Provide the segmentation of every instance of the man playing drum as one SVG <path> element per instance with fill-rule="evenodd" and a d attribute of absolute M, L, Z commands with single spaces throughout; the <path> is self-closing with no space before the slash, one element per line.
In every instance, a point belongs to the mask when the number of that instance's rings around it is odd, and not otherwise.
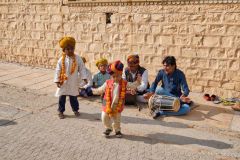
<path fill-rule="evenodd" d="M 174 56 L 168 56 L 162 62 L 164 69 L 159 70 L 157 76 L 150 89 L 147 89 L 148 93 L 145 94 L 144 99 L 148 99 L 156 92 L 157 95 L 165 95 L 177 98 L 180 100 L 180 109 L 176 112 L 172 112 L 160 111 L 156 112 L 154 116 L 153 117 L 154 119 L 161 115 L 174 116 L 182 115 L 187 113 L 190 111 L 190 107 L 194 104 L 189 97 L 187 97 L 189 93 L 189 89 L 186 81 L 185 74 L 180 70 L 176 68 L 176 60 Z M 162 80 L 162 86 L 157 87 L 158 83 Z M 183 92 L 182 94 L 181 89 L 182 87 Z"/>
<path fill-rule="evenodd" d="M 150 88 L 148 81 L 148 71 L 144 68 L 139 65 L 139 56 L 137 55 L 130 55 L 129 57 L 128 55 L 127 62 L 128 66 L 124 71 L 122 75 L 122 78 L 127 81 L 130 82 L 135 82 L 137 79 L 137 75 L 140 74 L 141 74 L 142 78 L 141 85 L 136 88 L 131 90 L 131 94 L 133 95 L 137 94 L 137 101 L 142 102 L 148 102 L 148 100 L 142 98 L 144 93 L 146 93 L 146 89 L 149 88 Z"/>

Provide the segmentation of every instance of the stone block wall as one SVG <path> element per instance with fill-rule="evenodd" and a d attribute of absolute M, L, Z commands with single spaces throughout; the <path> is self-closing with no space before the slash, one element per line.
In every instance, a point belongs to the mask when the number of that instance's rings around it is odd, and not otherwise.
<path fill-rule="evenodd" d="M 78 4 L 84 2 L 70 2 L 59 0 L 0 0 L 0 59 L 5 61 L 21 63 L 27 65 L 51 68 L 55 68 L 56 62 L 60 57 L 62 52 L 58 45 L 59 40 L 65 36 L 72 36 L 77 40 L 75 53 L 79 55 L 85 56 L 88 61 L 85 65 L 94 73 L 98 71 L 94 65 L 95 61 L 102 57 L 108 59 L 110 63 L 119 59 L 126 64 L 125 58 L 131 54 L 138 54 L 140 57 L 140 65 L 148 69 L 150 82 L 153 81 L 159 69 L 162 69 L 162 60 L 169 55 L 174 55 L 177 59 L 177 67 L 185 73 L 191 91 L 196 92 L 202 92 L 219 95 L 227 97 L 240 97 L 240 59 L 240 4 L 196 4 L 174 5 L 165 5 L 154 2 L 128 3 L 108 3 L 99 3 L 98 5 Z M 113 13 L 111 17 L 111 23 L 106 24 L 106 13 Z"/>

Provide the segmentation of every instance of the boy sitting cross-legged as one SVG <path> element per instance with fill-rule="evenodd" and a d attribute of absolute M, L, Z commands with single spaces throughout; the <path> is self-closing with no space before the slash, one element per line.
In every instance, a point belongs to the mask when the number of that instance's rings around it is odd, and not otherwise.
<path fill-rule="evenodd" d="M 96 88 L 100 87 L 107 81 L 105 80 L 111 79 L 111 76 L 107 73 L 106 68 L 107 70 L 108 61 L 106 59 L 102 58 L 100 59 L 97 61 L 96 61 L 95 65 L 98 67 L 99 71 L 99 73 L 98 71 L 95 75 L 94 73 L 93 83 L 93 87 Z"/>
<path fill-rule="evenodd" d="M 80 73 L 79 76 L 79 86 L 78 84 L 79 95 L 84 97 L 87 98 L 89 97 L 87 96 L 91 96 L 93 95 L 92 92 L 91 87 L 92 89 L 93 82 L 92 78 L 91 71 L 85 67 L 87 78 L 88 83 L 86 84 L 84 80 L 82 80 L 82 77 Z M 81 56 L 82 59 L 85 65 L 86 61 L 87 62 L 85 58 L 86 57 Z"/>

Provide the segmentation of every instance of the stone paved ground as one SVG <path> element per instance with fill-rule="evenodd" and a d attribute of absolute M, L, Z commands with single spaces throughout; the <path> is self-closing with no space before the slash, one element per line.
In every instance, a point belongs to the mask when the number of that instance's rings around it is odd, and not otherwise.
<path fill-rule="evenodd" d="M 148 138 L 131 135 L 125 135 L 122 139 L 115 138 L 113 135 L 110 139 L 102 138 L 100 135 L 103 127 L 89 123 L 85 123 L 80 119 L 67 119 L 61 120 L 50 114 L 45 112 L 35 112 L 35 113 L 19 110 L 14 107 L 2 104 L 0 107 L 1 111 L 1 118 L 3 118 L 3 114 L 5 119 L 1 119 L 0 139 L 0 155 L 1 159 L 78 159 L 167 159 L 217 159 L 216 155 L 211 156 L 206 153 L 193 150 L 179 146 L 174 145 Z"/>
<path fill-rule="evenodd" d="M 52 79 L 51 74 L 52 70 L 37 69 L 10 64 L 0 63 L 0 159 L 205 159 L 240 159 L 240 136 L 238 132 L 231 132 L 214 127 L 194 124 L 190 122 L 200 122 L 203 118 L 205 123 L 209 120 L 217 120 L 210 116 L 214 112 L 207 112 L 209 105 L 199 104 L 203 107 L 197 107 L 189 113 L 190 121 L 187 116 L 173 117 L 165 117 L 154 120 L 149 116 L 144 113 L 146 109 L 139 113 L 136 107 L 132 106 L 127 106 L 122 115 L 122 131 L 124 135 L 121 139 L 116 138 L 113 132 L 111 137 L 107 139 L 101 137 L 104 128 L 100 119 L 101 115 L 101 105 L 98 97 L 93 97 L 88 100 L 79 98 L 81 116 L 77 117 L 73 116 L 69 103 L 67 100 L 66 118 L 62 120 L 57 117 L 56 112 L 58 99 L 49 91 L 55 92 L 56 87 L 51 85 Z M 238 123 L 234 123 L 236 128 L 240 128 Z M 223 124 L 223 120 L 219 120 L 219 124 Z M 221 113 L 214 113 L 216 117 Z M 233 112 L 234 116 L 239 114 Z M 22 75 L 18 72 L 23 71 Z M 202 113 L 196 111 L 202 110 Z M 37 88 L 33 88 L 36 84 Z M 210 109 L 213 111 L 214 107 Z M 230 113 L 224 115 L 231 115 Z M 205 114 L 209 116 L 204 117 Z M 234 120 L 238 119 L 234 117 Z"/>

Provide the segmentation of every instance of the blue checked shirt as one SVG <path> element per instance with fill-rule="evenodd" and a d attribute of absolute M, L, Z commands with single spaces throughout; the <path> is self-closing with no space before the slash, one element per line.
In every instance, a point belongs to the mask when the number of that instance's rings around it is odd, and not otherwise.
<path fill-rule="evenodd" d="M 169 77 L 168 73 L 167 75 L 164 69 L 159 70 L 159 71 L 155 80 L 152 84 L 150 89 L 146 90 L 149 92 L 155 92 L 157 86 L 160 80 L 161 81 L 162 79 L 162 85 L 161 87 L 170 93 L 178 97 L 182 96 L 181 87 L 183 91 L 183 95 L 189 96 L 189 90 L 184 73 L 180 70 L 179 69 L 175 69 L 175 70 L 172 74 L 170 78 Z"/>

